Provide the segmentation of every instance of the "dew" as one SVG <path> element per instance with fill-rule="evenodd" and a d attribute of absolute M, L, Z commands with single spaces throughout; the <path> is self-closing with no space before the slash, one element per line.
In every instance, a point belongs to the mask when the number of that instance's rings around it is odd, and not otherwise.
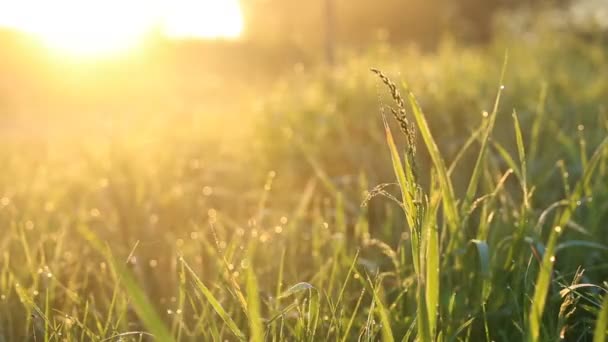
<path fill-rule="evenodd" d="M 230 271 L 234 270 L 234 265 L 232 264 L 228 264 L 227 267 Z"/>
<path fill-rule="evenodd" d="M 50 272 L 49 272 L 46 274 L 47 278 L 52 278 L 53 276 L 54 275 Z"/>
<path fill-rule="evenodd" d="M 214 209 L 212 208 L 208 210 L 208 217 L 211 218 L 216 218 L 217 216 L 217 211 Z"/>
<path fill-rule="evenodd" d="M 38 296 L 39 295 L 39 291 L 35 290 L 33 290 L 32 293 L 33 296 Z"/>
<path fill-rule="evenodd" d="M 579 206 L 583 203 L 581 202 L 580 200 L 576 202 L 576 205 Z"/>
<path fill-rule="evenodd" d="M 505 88 L 504 84 L 503 86 L 502 84 L 500 87 L 500 90 L 504 90 Z"/>
<path fill-rule="evenodd" d="M 355 273 L 353 277 L 355 279 L 359 279 L 360 278 L 359 274 Z"/>
<path fill-rule="evenodd" d="M 220 241 L 218 244 L 219 248 L 222 249 L 226 249 L 227 245 L 226 241 Z"/>
<path fill-rule="evenodd" d="M 173 313 L 174 312 L 170 309 L 167 309 L 167 313 L 168 315 L 172 315 Z"/>
<path fill-rule="evenodd" d="M 267 242 L 270 238 L 270 236 L 266 233 L 262 233 L 260 236 L 260 242 L 263 243 Z"/>
<path fill-rule="evenodd" d="M 556 226 L 554 229 L 556 233 L 560 233 L 562 232 L 562 228 L 560 226 Z"/>
<path fill-rule="evenodd" d="M 95 218 L 100 216 L 101 213 L 100 212 L 97 208 L 94 208 L 90 210 L 90 216 Z"/>
<path fill-rule="evenodd" d="M 486 118 L 490 115 L 489 114 L 487 111 L 483 111 L 482 114 L 483 117 Z"/>
<path fill-rule="evenodd" d="M 584 125 L 580 124 L 577 126 L 578 131 L 580 132 L 584 131 L 585 128 Z"/>
<path fill-rule="evenodd" d="M 243 259 L 240 263 L 240 267 L 243 269 L 247 269 L 249 266 L 249 261 L 247 259 Z"/>
<path fill-rule="evenodd" d="M 280 223 L 283 225 L 287 224 L 288 220 L 288 218 L 284 216 L 280 218 Z"/>
<path fill-rule="evenodd" d="M 181 315 L 182 314 L 182 310 L 181 309 L 177 309 L 175 313 L 178 315 Z"/>
<path fill-rule="evenodd" d="M 275 233 L 277 234 L 281 234 L 283 230 L 283 227 L 281 226 L 276 226 L 274 229 Z"/>
<path fill-rule="evenodd" d="M 551 256 L 550 258 L 550 262 L 553 263 L 554 263 L 556 259 L 555 256 Z"/>
<path fill-rule="evenodd" d="M 26 229 L 31 231 L 32 230 L 35 228 L 35 225 L 33 221 L 29 220 L 25 222 L 25 227 Z"/>
<path fill-rule="evenodd" d="M 328 229 L 329 227 L 329 223 L 325 222 L 323 222 L 323 228 Z"/>
<path fill-rule="evenodd" d="M 328 321 L 329 320 L 329 316 L 327 315 L 326 314 L 323 318 L 324 321 Z"/>
<path fill-rule="evenodd" d="M 107 266 L 105 262 L 101 262 L 100 265 L 99 264 L 101 270 L 104 271 L 106 270 Z"/>
<path fill-rule="evenodd" d="M 152 268 L 156 268 L 158 265 L 158 261 L 154 259 L 153 259 L 149 261 L 149 266 Z"/>
<path fill-rule="evenodd" d="M 7 295 L 2 294 L 1 296 L 0 294 L 0 299 L 1 301 L 5 301 L 7 297 L 5 296 Z"/>
<path fill-rule="evenodd" d="M 132 256 L 130 259 L 130 263 L 134 265 L 137 264 L 137 258 L 136 256 Z"/>
<path fill-rule="evenodd" d="M 211 196 L 213 193 L 213 188 L 209 186 L 205 186 L 203 189 L 203 195 L 206 196 Z"/>
<path fill-rule="evenodd" d="M 199 236 L 198 232 L 194 231 L 190 233 L 190 238 L 193 240 L 197 240 Z"/>

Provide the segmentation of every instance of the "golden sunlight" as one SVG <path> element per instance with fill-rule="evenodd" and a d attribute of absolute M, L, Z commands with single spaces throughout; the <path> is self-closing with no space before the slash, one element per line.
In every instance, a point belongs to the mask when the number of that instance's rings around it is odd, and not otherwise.
<path fill-rule="evenodd" d="M 129 1 L 113 0 L 100 1 L 60 0 L 45 2 L 30 0 L 11 0 L 0 3 L 0 26 L 12 28 L 32 35 L 53 51 L 74 56 L 96 56 L 119 53 L 136 48 L 146 34 L 155 27 L 159 27 L 165 35 L 171 38 L 200 38 L 204 39 L 227 38 L 237 38 L 243 30 L 243 19 L 238 0 L 180 0 L 176 1 L 164 0 L 133 0 Z"/>

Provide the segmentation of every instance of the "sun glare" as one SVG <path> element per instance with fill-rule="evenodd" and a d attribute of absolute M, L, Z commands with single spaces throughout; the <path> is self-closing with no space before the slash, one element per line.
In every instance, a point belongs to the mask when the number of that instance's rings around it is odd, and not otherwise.
<path fill-rule="evenodd" d="M 243 19 L 238 0 L 133 0 L 129 1 L 115 0 L 99 0 L 93 1 L 71 0 L 40 1 L 30 0 L 7 0 L 0 3 L 0 26 L 9 27 L 32 35 L 53 51 L 76 56 L 96 56 L 119 53 L 136 48 L 146 34 L 155 27 L 160 27 L 166 36 L 175 39 L 188 38 L 198 39 L 237 38 L 243 30 Z"/>

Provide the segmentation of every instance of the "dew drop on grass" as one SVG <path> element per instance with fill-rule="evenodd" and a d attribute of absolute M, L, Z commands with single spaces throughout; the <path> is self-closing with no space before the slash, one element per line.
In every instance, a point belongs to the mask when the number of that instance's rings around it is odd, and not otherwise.
<path fill-rule="evenodd" d="M 580 124 L 577 126 L 578 131 L 582 131 L 580 132 L 584 131 L 585 128 L 584 125 Z"/>
<path fill-rule="evenodd" d="M 504 90 L 505 88 L 504 84 L 503 86 L 502 84 L 500 87 L 501 90 Z"/>
<path fill-rule="evenodd" d="M 260 236 L 260 242 L 263 243 L 267 242 L 269 240 L 270 236 L 266 233 L 262 233 Z"/>
<path fill-rule="evenodd" d="M 560 233 L 562 232 L 562 228 L 560 226 L 556 226 L 554 229 L 556 233 Z"/>
<path fill-rule="evenodd" d="M 276 234 L 281 234 L 283 230 L 282 226 L 276 226 L 274 230 Z"/>
<path fill-rule="evenodd" d="M 482 114 L 483 117 L 485 118 L 489 116 L 489 113 L 487 111 L 483 111 Z"/>
<path fill-rule="evenodd" d="M 211 196 L 213 193 L 213 188 L 209 186 L 205 186 L 203 189 L 203 195 L 206 196 Z"/>
<path fill-rule="evenodd" d="M 158 263 L 158 261 L 154 259 L 153 259 L 149 261 L 149 265 L 152 269 L 153 268 L 157 267 Z"/>
<path fill-rule="evenodd" d="M 33 230 L 35 226 L 33 222 L 31 220 L 27 220 L 25 224 L 25 228 L 28 230 Z"/>
<path fill-rule="evenodd" d="M 288 218 L 284 216 L 280 218 L 280 223 L 283 225 L 287 224 L 288 220 Z"/>
<path fill-rule="evenodd" d="M 90 210 L 90 216 L 94 218 L 95 218 L 99 217 L 101 213 L 100 212 L 97 208 L 94 208 Z"/>
<path fill-rule="evenodd" d="M 551 262 L 554 263 L 556 259 L 555 256 L 551 256 L 550 259 Z"/>

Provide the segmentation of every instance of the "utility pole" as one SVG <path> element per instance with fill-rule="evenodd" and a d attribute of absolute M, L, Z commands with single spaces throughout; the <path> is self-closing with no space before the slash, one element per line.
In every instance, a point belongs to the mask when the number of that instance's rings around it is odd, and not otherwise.
<path fill-rule="evenodd" d="M 334 0 L 324 0 L 325 24 L 325 47 L 326 61 L 328 65 L 333 66 L 335 62 L 335 13 Z"/>

